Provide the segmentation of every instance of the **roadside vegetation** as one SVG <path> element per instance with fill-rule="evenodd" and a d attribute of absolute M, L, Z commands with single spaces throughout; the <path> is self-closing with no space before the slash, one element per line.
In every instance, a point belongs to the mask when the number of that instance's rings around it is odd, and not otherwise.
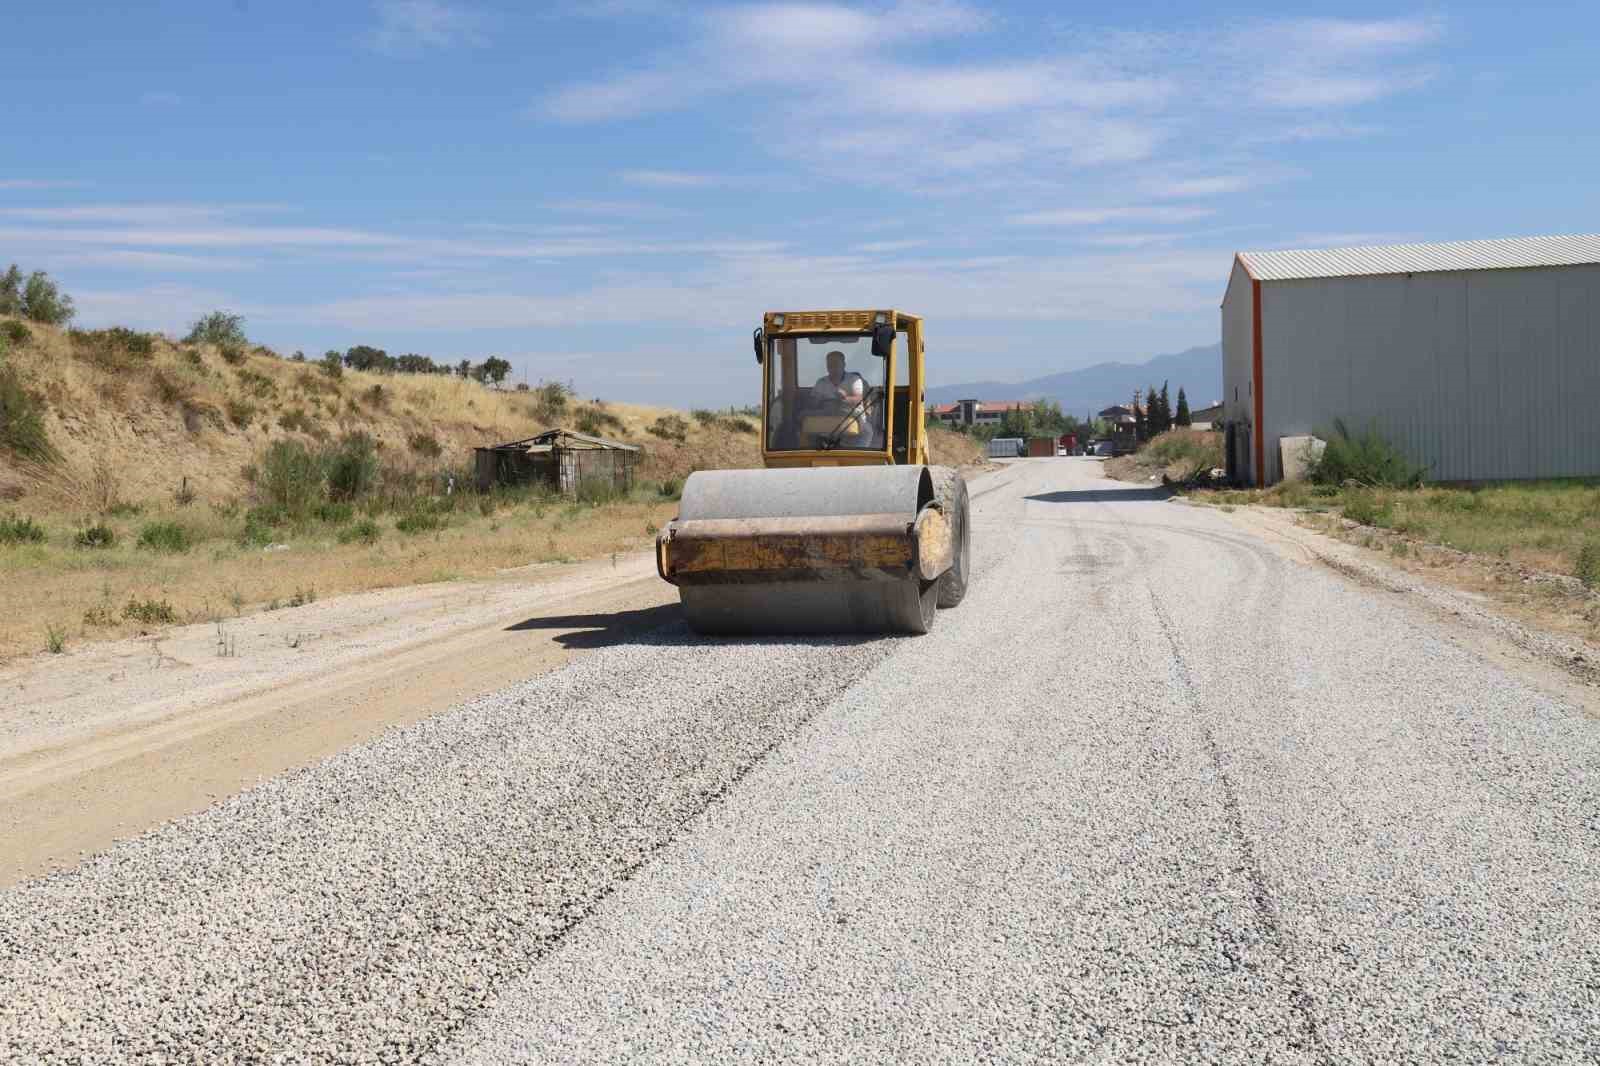
<path fill-rule="evenodd" d="M 121 328 L 78 330 L 19 315 L 14 301 L 0 323 L 0 574 L 11 602 L 33 605 L 26 611 L 0 612 L 0 659 L 45 650 L 46 629 L 72 644 L 306 602 L 305 589 L 335 593 L 483 575 L 532 563 L 574 561 L 643 547 L 675 512 L 683 481 L 693 470 L 749 467 L 760 463 L 759 410 L 679 413 L 579 396 L 568 382 L 497 388 L 506 371 L 490 359 L 451 365 L 359 347 L 317 361 L 251 344 L 242 317 L 222 310 L 200 317 L 182 340 Z M 528 437 L 557 426 L 640 445 L 645 449 L 629 494 L 587 484 L 571 499 L 529 486 L 477 493 L 472 474 L 473 446 Z M 978 461 L 978 443 L 941 430 L 931 436 L 937 461 L 960 466 Z M 56 315 L 71 299 L 50 289 L 30 304 Z M 18 295 L 28 296 L 28 280 L 15 270 Z"/>
<path fill-rule="evenodd" d="M 1573 579 L 1589 593 L 1578 608 L 1591 636 L 1600 635 L 1600 606 L 1591 594 L 1600 593 L 1600 479 L 1572 479 L 1468 485 L 1431 485 L 1424 482 L 1424 472 L 1373 430 L 1354 433 L 1339 422 L 1323 435 L 1327 443 L 1321 457 L 1308 465 L 1308 480 L 1284 482 L 1266 490 L 1196 491 L 1193 502 L 1228 507 L 1250 504 L 1299 510 L 1312 527 L 1429 567 L 1477 562 L 1496 569 L 1500 585 L 1513 578 L 1526 585 L 1542 574 Z M 1546 580 L 1542 583 L 1560 594 L 1560 587 Z"/>
<path fill-rule="evenodd" d="M 1161 433 L 1143 444 L 1135 453 L 1109 460 L 1104 468 L 1108 476 L 1121 480 L 1142 483 L 1157 482 L 1181 485 L 1191 482 L 1223 464 L 1222 434 L 1188 428 L 1172 428 Z"/>

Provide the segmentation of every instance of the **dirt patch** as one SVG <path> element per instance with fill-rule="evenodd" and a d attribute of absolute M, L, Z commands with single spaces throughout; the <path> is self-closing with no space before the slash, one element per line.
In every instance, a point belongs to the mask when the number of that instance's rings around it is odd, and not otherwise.
<path fill-rule="evenodd" d="M 677 591 L 657 578 L 650 553 L 634 553 L 615 561 L 530 568 L 488 580 L 364 593 L 226 623 L 172 628 L 156 639 L 115 641 L 0 669 L 0 886 L 30 877 L 165 821 L 198 810 L 274 774 L 311 763 L 383 731 L 559 666 L 585 649 L 628 639 L 673 620 Z"/>

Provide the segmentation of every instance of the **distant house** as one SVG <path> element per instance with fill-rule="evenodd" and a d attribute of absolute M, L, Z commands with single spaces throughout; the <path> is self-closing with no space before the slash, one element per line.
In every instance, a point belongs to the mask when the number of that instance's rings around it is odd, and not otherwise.
<path fill-rule="evenodd" d="M 967 399 L 935 407 L 931 413 L 950 427 L 963 427 L 998 424 L 1007 412 L 1024 412 L 1032 409 L 1032 404 L 1026 402 L 986 401 Z"/>
<path fill-rule="evenodd" d="M 1220 400 L 1205 407 L 1192 409 L 1190 413 L 1191 421 L 1191 428 L 1198 430 L 1209 430 L 1222 421 L 1223 404 Z"/>

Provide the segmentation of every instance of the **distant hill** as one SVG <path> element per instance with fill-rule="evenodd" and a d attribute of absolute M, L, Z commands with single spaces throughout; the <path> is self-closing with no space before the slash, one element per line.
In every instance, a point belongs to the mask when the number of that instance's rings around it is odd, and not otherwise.
<path fill-rule="evenodd" d="M 1200 407 L 1222 399 L 1221 342 L 1156 357 L 1142 363 L 1108 362 L 1019 382 L 986 381 L 927 388 L 927 401 L 931 406 L 971 398 L 994 401 L 1048 399 L 1058 402 L 1066 414 L 1082 416 L 1085 411 L 1096 412 L 1113 404 L 1129 402 L 1134 390 L 1168 382 L 1174 405 L 1178 388 L 1183 387 L 1192 407 Z"/>

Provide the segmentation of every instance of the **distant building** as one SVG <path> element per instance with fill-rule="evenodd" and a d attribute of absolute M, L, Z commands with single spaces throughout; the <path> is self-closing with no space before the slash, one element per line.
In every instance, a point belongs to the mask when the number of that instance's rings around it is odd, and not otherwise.
<path fill-rule="evenodd" d="M 1211 430 L 1222 420 L 1223 404 L 1219 401 L 1205 407 L 1190 409 L 1191 428 L 1198 430 Z"/>
<path fill-rule="evenodd" d="M 1461 481 L 1596 476 L 1600 470 L 1600 234 L 1295 251 L 1238 252 L 1221 308 L 1227 470 L 1235 480 L 1262 486 L 1282 477 L 1280 439 L 1327 432 L 1337 418 L 1357 433 L 1372 427 L 1435 481 Z"/>
<path fill-rule="evenodd" d="M 1004 402 L 967 399 L 935 407 L 932 414 L 951 427 L 966 427 L 998 424 L 1007 412 L 1024 412 L 1032 409 L 1032 404 L 1025 402 Z"/>

